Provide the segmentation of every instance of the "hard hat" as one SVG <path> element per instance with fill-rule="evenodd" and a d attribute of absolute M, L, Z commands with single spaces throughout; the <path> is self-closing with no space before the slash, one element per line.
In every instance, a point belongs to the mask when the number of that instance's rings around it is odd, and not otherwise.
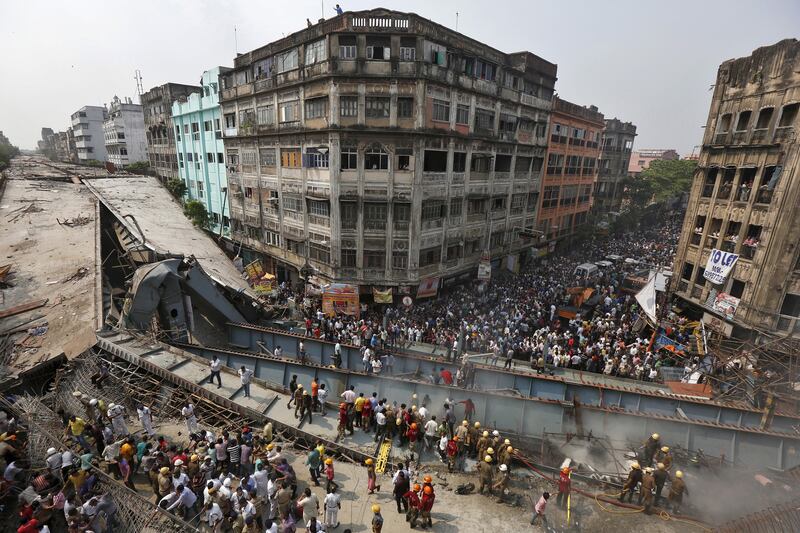
<path fill-rule="evenodd" d="M 330 458 L 325 459 L 325 464 L 328 465 L 332 465 L 333 463 L 333 459 L 329 457 Z"/>
<path fill-rule="evenodd" d="M 111 402 L 108 406 L 109 409 L 114 409 L 116 406 L 116 404 L 112 403 Z"/>
<path fill-rule="evenodd" d="M 508 446 L 506 449 L 506 450 L 508 453 L 512 453 L 513 452 L 513 448 L 512 446 Z"/>
<path fill-rule="evenodd" d="M 679 479 L 683 477 L 683 472 L 681 471 L 676 471 L 675 473 L 675 477 Z"/>
<path fill-rule="evenodd" d="M 646 467 L 644 470 L 646 473 L 650 474 L 655 470 L 651 467 Z"/>
<path fill-rule="evenodd" d="M 163 475 L 165 475 L 169 473 L 169 468 L 167 467 L 163 467 L 160 469 L 160 473 Z"/>
<path fill-rule="evenodd" d="M 380 512 L 381 509 L 379 504 L 373 504 L 371 510 L 372 508 L 372 512 L 376 514 Z"/>
<path fill-rule="evenodd" d="M 396 418 L 396 425 L 400 425 L 402 423 L 402 419 L 400 418 Z"/>
<path fill-rule="evenodd" d="M 482 426 L 481 425 L 480 422 L 475 422 L 474 425 L 475 428 L 478 429 Z"/>
<path fill-rule="evenodd" d="M 494 449 L 490 447 L 488 449 L 487 447 L 486 453 L 490 455 L 494 454 Z"/>
<path fill-rule="evenodd" d="M 417 397 L 418 397 L 416 393 L 415 393 L 413 394 L 412 395 L 412 399 L 417 399 Z"/>
<path fill-rule="evenodd" d="M 423 492 L 426 494 L 432 494 L 433 490 L 431 486 L 429 485 L 427 485 L 423 488 Z"/>
<path fill-rule="evenodd" d="M 499 468 L 500 471 L 505 472 L 509 469 L 508 468 L 506 464 L 501 464 Z"/>
<path fill-rule="evenodd" d="M 75 397 L 79 397 L 78 398 L 82 397 L 82 392 L 78 391 L 75 391 L 71 394 Z"/>
<path fill-rule="evenodd" d="M 421 490 L 421 486 L 417 483 L 418 484 L 414 484 L 413 487 L 414 492 L 419 492 Z"/>
<path fill-rule="evenodd" d="M 416 411 L 417 410 L 417 406 L 416 405 L 412 405 L 411 409 L 412 411 Z"/>
<path fill-rule="evenodd" d="M 484 437 L 488 437 L 489 436 L 489 432 L 488 431 L 484 431 L 482 436 Z"/>
<path fill-rule="evenodd" d="M 657 462 L 657 467 L 660 471 L 661 470 L 665 469 L 665 464 L 660 462 L 658 464 Z"/>
<path fill-rule="evenodd" d="M 634 462 L 630 465 L 632 469 L 639 469 L 640 467 L 639 463 L 638 462 Z"/>
<path fill-rule="evenodd" d="M 57 452 L 56 448 L 52 447 L 48 449 L 46 453 L 48 454 L 46 455 L 52 455 L 56 453 L 58 453 Z"/>
<path fill-rule="evenodd" d="M 298 384 L 297 387 L 299 389 L 303 389 L 303 386 L 300 384 Z"/>
<path fill-rule="evenodd" d="M 410 427 L 413 429 L 416 429 L 417 428 L 417 424 L 416 423 L 412 423 Z"/>
<path fill-rule="evenodd" d="M 365 461 L 365 464 L 368 465 L 372 465 L 373 463 L 373 459 L 369 458 L 368 457 Z"/>
<path fill-rule="evenodd" d="M 184 464 L 183 460 L 179 459 L 177 459 L 174 463 L 175 466 L 182 466 Z"/>
<path fill-rule="evenodd" d="M 272 450 L 274 448 L 274 444 L 272 443 L 271 443 L 267 445 L 267 450 Z"/>
<path fill-rule="evenodd" d="M 665 446 L 664 445 L 661 449 L 662 452 L 667 453 L 669 451 L 669 447 Z"/>
<path fill-rule="evenodd" d="M 485 462 L 487 463 L 491 463 L 492 461 L 492 457 L 490 455 L 486 455 L 484 459 Z"/>
<path fill-rule="evenodd" d="M 511 444 L 510 440 L 506 438 L 504 442 L 505 445 L 509 445 Z"/>
<path fill-rule="evenodd" d="M 191 454 L 190 461 L 192 462 L 196 462 L 199 460 L 199 456 L 197 454 L 193 454 L 192 456 Z"/>
<path fill-rule="evenodd" d="M 432 483 L 432 477 L 429 475 L 425 475 L 423 479 L 424 483 Z"/>
<path fill-rule="evenodd" d="M 457 436 L 454 436 L 452 440 L 454 441 L 458 441 L 459 439 L 460 438 L 456 435 Z"/>
<path fill-rule="evenodd" d="M 653 433 L 651 436 L 652 439 L 654 440 L 658 440 L 660 436 L 659 435 L 658 433 Z"/>
<path fill-rule="evenodd" d="M 303 393 L 304 396 L 307 396 L 308 395 L 308 391 L 304 390 Z"/>
<path fill-rule="evenodd" d="M 500 436 L 500 434 L 498 430 L 494 430 L 492 433 L 492 435 L 496 437 Z"/>
<path fill-rule="evenodd" d="M 468 426 L 468 422 L 467 420 L 463 420 L 462 422 L 462 426 L 466 427 Z"/>
<path fill-rule="evenodd" d="M 342 402 L 341 404 L 340 402 L 340 409 L 345 409 L 346 407 L 346 403 Z"/>
<path fill-rule="evenodd" d="M 93 399 L 90 400 L 89 403 L 90 406 L 96 406 L 98 404 L 98 400 L 93 398 Z"/>
<path fill-rule="evenodd" d="M 570 472 L 570 468 L 567 466 L 566 466 L 561 469 L 562 474 L 563 473 L 568 474 Z"/>

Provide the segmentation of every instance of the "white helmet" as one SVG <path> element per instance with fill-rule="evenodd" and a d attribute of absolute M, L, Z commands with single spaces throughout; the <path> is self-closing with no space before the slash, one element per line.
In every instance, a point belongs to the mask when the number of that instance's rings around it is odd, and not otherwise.
<path fill-rule="evenodd" d="M 48 449 L 46 453 L 47 453 L 48 456 L 57 453 L 57 452 L 56 448 L 52 447 Z"/>
<path fill-rule="evenodd" d="M 75 391 L 71 394 L 75 397 L 78 398 L 82 397 L 82 392 L 78 391 Z"/>
<path fill-rule="evenodd" d="M 114 409 L 116 406 L 116 404 L 114 403 L 110 403 L 108 406 L 109 409 Z"/>
<path fill-rule="evenodd" d="M 500 434 L 498 430 L 494 430 L 492 434 L 492 435 L 496 437 L 500 436 Z"/>
<path fill-rule="evenodd" d="M 96 406 L 98 404 L 98 400 L 93 398 L 93 399 L 90 400 L 89 403 L 90 406 Z"/>
<path fill-rule="evenodd" d="M 499 468 L 500 471 L 504 472 L 508 470 L 508 468 L 506 464 L 501 464 Z"/>
<path fill-rule="evenodd" d="M 174 463 L 174 466 L 182 466 L 184 464 L 182 460 L 181 459 L 177 459 Z"/>

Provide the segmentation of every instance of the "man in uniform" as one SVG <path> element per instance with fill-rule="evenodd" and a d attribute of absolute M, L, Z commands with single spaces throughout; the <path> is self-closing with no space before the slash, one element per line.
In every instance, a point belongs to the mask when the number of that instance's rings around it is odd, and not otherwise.
<path fill-rule="evenodd" d="M 664 446 L 660 450 L 660 451 L 657 455 L 657 462 L 664 464 L 665 470 L 669 471 L 673 462 L 673 458 L 669 448 L 670 447 Z"/>
<path fill-rule="evenodd" d="M 465 450 L 465 446 L 467 438 L 469 431 L 469 423 L 467 420 L 463 420 L 461 426 L 457 427 L 455 431 L 455 436 L 458 437 L 458 452 L 459 456 L 463 455 Z"/>
<path fill-rule="evenodd" d="M 655 479 L 654 479 L 652 467 L 646 467 L 641 486 L 641 489 L 638 502 L 640 505 L 644 504 L 644 510 L 645 514 L 651 514 L 654 500 Z"/>
<path fill-rule="evenodd" d="M 479 470 L 479 476 L 480 482 L 479 493 L 483 494 L 484 488 L 488 487 L 489 493 L 492 494 L 492 470 L 493 468 L 491 464 L 492 460 L 491 456 L 486 455 L 483 461 L 478 464 Z"/>
<path fill-rule="evenodd" d="M 570 492 L 571 488 L 570 467 L 566 466 L 561 469 L 558 484 L 558 492 L 556 504 L 560 509 L 565 509 L 566 507 Z"/>
<path fill-rule="evenodd" d="M 431 511 L 435 500 L 435 495 L 432 486 L 426 485 L 423 489 L 422 497 L 420 503 L 420 513 L 422 521 L 422 528 L 432 527 Z"/>
<path fill-rule="evenodd" d="M 629 496 L 629 502 L 632 502 L 633 495 L 637 486 L 642 480 L 642 472 L 638 462 L 633 462 L 630 467 L 631 469 L 623 486 L 623 489 L 618 499 L 622 503 L 627 493 Z"/>
<path fill-rule="evenodd" d="M 661 494 L 666 481 L 670 479 L 670 476 L 666 469 L 665 465 L 662 463 L 658 463 L 655 471 L 653 475 L 655 482 L 655 502 L 654 502 L 656 506 L 660 504 Z"/>
<path fill-rule="evenodd" d="M 649 466 L 652 464 L 654 456 L 661 446 L 660 437 L 658 433 L 653 433 L 644 444 L 644 454 L 643 461 L 645 465 Z"/>
<path fill-rule="evenodd" d="M 455 469 L 458 455 L 459 443 L 459 438 L 457 435 L 448 441 L 446 449 L 448 464 L 448 472 L 452 473 Z"/>
<path fill-rule="evenodd" d="M 476 445 L 477 454 L 478 458 L 483 458 L 486 454 L 486 450 L 490 447 L 489 435 L 489 431 L 484 431 L 481 437 L 477 440 Z"/>
<path fill-rule="evenodd" d="M 422 487 L 418 484 L 414 484 L 412 489 L 406 492 L 403 497 L 408 503 L 408 509 L 406 513 L 406 520 L 412 529 L 416 527 L 417 521 L 419 517 L 421 508 L 421 502 L 419 496 Z"/>
<path fill-rule="evenodd" d="M 479 438 L 480 422 L 475 422 L 473 426 L 468 429 L 466 444 L 469 456 L 474 457 L 476 450 L 476 444 Z"/>
<path fill-rule="evenodd" d="M 679 513 L 682 502 L 683 495 L 685 492 L 688 496 L 689 494 L 688 488 L 683 480 L 683 473 L 680 471 L 675 471 L 675 479 L 672 480 L 670 487 L 670 492 L 668 497 L 673 513 Z"/>
<path fill-rule="evenodd" d="M 493 488 L 494 490 L 498 491 L 498 503 L 505 503 L 508 491 L 508 487 L 510 480 L 510 476 L 508 468 L 506 464 L 501 464 L 499 467 L 499 479 L 494 483 Z"/>
<path fill-rule="evenodd" d="M 380 505 L 374 503 L 371 508 L 373 513 L 372 526 L 372 533 L 381 533 L 384 520 L 380 512 L 381 510 Z"/>

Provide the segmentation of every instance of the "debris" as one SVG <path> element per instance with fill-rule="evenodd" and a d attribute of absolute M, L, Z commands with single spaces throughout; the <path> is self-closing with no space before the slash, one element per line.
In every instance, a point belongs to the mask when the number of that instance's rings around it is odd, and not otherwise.
<path fill-rule="evenodd" d="M 6 280 L 11 270 L 12 266 L 11 264 L 8 264 L 0 266 L 0 288 L 8 288 L 14 286 L 7 282 Z"/>
<path fill-rule="evenodd" d="M 48 329 L 48 325 L 46 324 L 44 325 L 36 326 L 28 329 L 28 334 L 32 335 L 33 336 L 41 336 L 47 333 Z"/>
<path fill-rule="evenodd" d="M 475 485 L 471 482 L 469 483 L 460 485 L 455 489 L 455 493 L 461 495 L 467 495 L 472 493 L 475 489 Z"/>
<path fill-rule="evenodd" d="M 62 281 L 65 283 L 71 281 L 76 281 L 81 279 L 89 273 L 89 269 L 85 267 L 79 267 L 76 272 L 67 278 Z"/>
<path fill-rule="evenodd" d="M 48 299 L 42 299 L 29 302 L 7 309 L 0 311 L 0 319 L 5 318 L 44 306 L 48 301 Z"/>
<path fill-rule="evenodd" d="M 57 217 L 56 220 L 60 225 L 71 227 L 76 227 L 85 225 L 92 221 L 89 217 L 80 216 L 70 219 L 66 219 L 62 222 Z"/>
<path fill-rule="evenodd" d="M 10 213 L 15 214 L 10 220 L 10 222 L 15 222 L 26 214 L 38 213 L 44 211 L 44 210 L 36 205 L 35 202 L 32 202 L 25 207 L 14 210 Z"/>

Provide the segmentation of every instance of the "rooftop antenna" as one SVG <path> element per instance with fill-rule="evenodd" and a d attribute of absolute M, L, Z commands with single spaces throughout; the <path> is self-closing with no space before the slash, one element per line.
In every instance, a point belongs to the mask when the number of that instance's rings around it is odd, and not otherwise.
<path fill-rule="evenodd" d="M 235 54 L 238 55 L 238 46 L 237 29 L 235 25 L 234 27 L 234 31 L 235 49 Z"/>
<path fill-rule="evenodd" d="M 324 4 L 324 0 L 321 0 L 321 18 L 324 19 L 325 15 Z"/>
<path fill-rule="evenodd" d="M 456 18 L 455 31 L 458 31 L 458 22 L 459 14 L 460 13 L 456 12 Z"/>
<path fill-rule="evenodd" d="M 139 103 L 141 103 L 141 97 L 144 91 L 143 90 L 141 71 L 138 68 L 136 71 L 135 69 L 135 74 L 134 78 L 136 82 L 137 88 L 137 93 L 139 97 Z"/>

